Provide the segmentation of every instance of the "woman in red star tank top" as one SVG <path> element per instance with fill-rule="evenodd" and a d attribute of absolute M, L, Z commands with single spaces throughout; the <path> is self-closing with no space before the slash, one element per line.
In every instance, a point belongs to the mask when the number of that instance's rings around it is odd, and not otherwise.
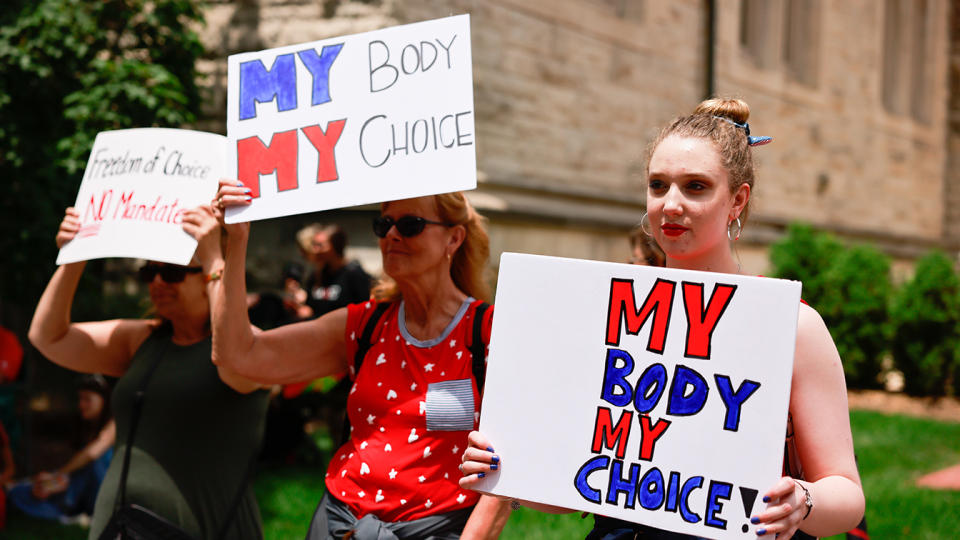
<path fill-rule="evenodd" d="M 308 538 L 436 538 L 497 538 L 510 512 L 507 504 L 460 487 L 458 465 L 470 431 L 478 425 L 485 353 L 492 312 L 484 302 L 489 293 L 482 275 L 489 253 L 489 241 L 482 218 L 460 192 L 384 203 L 373 225 L 382 255 L 384 272 L 391 279 L 376 289 L 372 300 L 336 310 L 316 319 L 257 333 L 250 332 L 245 306 L 245 256 L 249 224 L 224 225 L 229 231 L 223 293 L 216 299 L 213 320 L 215 362 L 262 383 L 284 384 L 348 371 L 353 382 L 346 404 L 351 436 L 333 456 L 325 477 L 327 491 L 311 523 Z M 223 180 L 217 197 L 222 206 L 249 204 L 242 186 Z"/>

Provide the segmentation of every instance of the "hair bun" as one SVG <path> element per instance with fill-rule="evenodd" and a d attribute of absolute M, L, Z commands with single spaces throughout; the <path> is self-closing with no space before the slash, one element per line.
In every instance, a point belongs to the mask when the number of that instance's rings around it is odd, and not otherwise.
<path fill-rule="evenodd" d="M 740 124 L 746 123 L 750 115 L 750 111 L 749 107 L 745 101 L 739 99 L 725 98 L 712 98 L 702 101 L 696 108 L 693 114 L 703 114 L 728 118 Z"/>

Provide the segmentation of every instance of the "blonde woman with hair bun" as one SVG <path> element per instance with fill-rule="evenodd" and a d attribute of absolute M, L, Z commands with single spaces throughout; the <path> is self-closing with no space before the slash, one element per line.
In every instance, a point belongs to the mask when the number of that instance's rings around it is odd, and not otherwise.
<path fill-rule="evenodd" d="M 666 267 L 736 274 L 742 273 L 731 248 L 746 222 L 755 179 L 751 148 L 771 142 L 769 137 L 752 136 L 747 122 L 750 112 L 746 102 L 736 99 L 712 99 L 702 102 L 691 115 L 680 117 L 664 127 L 651 145 L 647 169 L 647 217 L 652 235 L 666 255 Z M 768 508 L 750 517 L 757 536 L 765 538 L 809 538 L 843 533 L 855 527 L 863 515 L 865 503 L 860 479 L 855 462 L 843 370 L 837 350 L 823 320 L 814 309 L 802 303 L 799 312 L 785 454 L 783 478 L 760 495 Z M 495 474 L 500 464 L 499 456 L 489 450 L 494 444 L 477 431 L 470 434 L 470 446 L 464 453 L 462 487 L 472 487 L 482 475 Z M 691 538 L 686 535 L 598 516 L 588 540 L 631 538 Z M 542 510 L 556 512 L 567 510 L 526 503 Z"/>

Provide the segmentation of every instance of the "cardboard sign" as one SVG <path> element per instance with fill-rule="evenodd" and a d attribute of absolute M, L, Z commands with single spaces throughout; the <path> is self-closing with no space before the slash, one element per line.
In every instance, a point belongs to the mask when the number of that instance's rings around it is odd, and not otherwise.
<path fill-rule="evenodd" d="M 228 57 L 228 93 L 227 130 L 233 155 L 228 172 L 252 190 L 253 202 L 248 207 L 228 209 L 226 220 L 231 223 L 476 188 L 476 167 L 469 15 L 464 15 Z"/>
<path fill-rule="evenodd" d="M 104 257 L 127 257 L 148 259 L 183 265 L 188 264 L 196 248 L 197 241 L 181 229 L 182 212 L 197 206 L 210 203 L 218 188 L 218 179 L 225 174 L 226 138 L 220 135 L 186 130 L 159 128 L 142 128 L 101 132 L 96 137 L 75 204 L 81 220 L 81 228 L 77 236 L 60 250 L 56 264 L 62 264 Z"/>
<path fill-rule="evenodd" d="M 764 509 L 760 497 L 780 479 L 800 295 L 799 282 L 506 253 L 501 260 L 480 429 L 502 457 L 501 471 L 482 480 L 481 491 L 624 519 L 660 528 L 710 538 L 756 538 L 748 517 Z"/>

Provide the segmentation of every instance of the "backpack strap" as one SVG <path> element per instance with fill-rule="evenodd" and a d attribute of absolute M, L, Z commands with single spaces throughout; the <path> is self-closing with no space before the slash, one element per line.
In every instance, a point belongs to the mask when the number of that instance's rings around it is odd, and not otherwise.
<path fill-rule="evenodd" d="M 490 304 L 483 302 L 475 309 L 471 342 L 469 349 L 472 357 L 472 369 L 474 378 L 477 384 L 478 393 L 482 394 L 485 381 L 486 361 L 486 345 L 482 339 L 483 321 L 485 314 L 490 307 Z"/>
<path fill-rule="evenodd" d="M 392 303 L 390 302 L 379 302 L 367 320 L 363 328 L 358 344 L 358 348 L 354 357 L 354 380 L 358 375 L 365 356 L 372 346 L 372 337 L 377 325 L 384 314 Z M 341 446 L 349 440 L 350 436 L 351 428 L 349 417 L 346 410 L 344 412 L 344 418 L 340 441 Z"/>
<path fill-rule="evenodd" d="M 360 340 L 358 342 L 358 348 L 354 358 L 354 378 L 357 377 L 365 356 L 369 350 L 373 346 L 372 337 L 378 323 L 384 313 L 390 306 L 391 302 L 379 302 L 367 321 L 362 332 Z"/>

